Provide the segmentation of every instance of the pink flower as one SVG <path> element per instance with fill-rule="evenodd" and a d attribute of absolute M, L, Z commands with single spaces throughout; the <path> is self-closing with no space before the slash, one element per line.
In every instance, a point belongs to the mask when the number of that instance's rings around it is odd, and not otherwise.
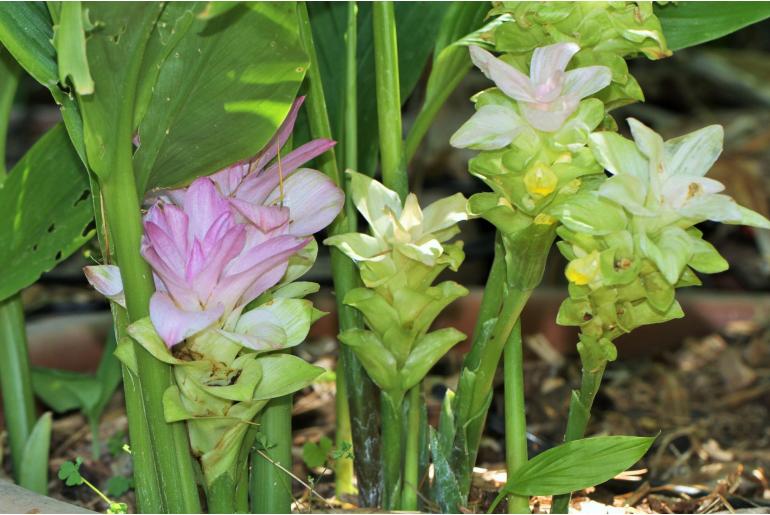
<path fill-rule="evenodd" d="M 150 318 L 157 332 L 169 347 L 208 328 L 232 330 L 246 304 L 277 284 L 286 273 L 289 258 L 305 247 L 312 239 L 311 235 L 330 224 L 343 207 L 344 195 L 329 178 L 320 172 L 298 166 L 330 149 L 335 142 L 327 140 L 312 141 L 283 156 L 279 155 L 280 147 L 288 140 L 303 98 L 295 102 L 287 118 L 267 146 L 251 160 L 233 165 L 209 177 L 198 178 L 189 187 L 157 193 L 145 217 L 141 252 L 152 268 L 157 291 L 150 300 Z M 87 276 L 96 289 L 115 300 L 122 291 L 122 282 L 115 266 L 89 267 Z"/>
<path fill-rule="evenodd" d="M 157 331 L 169 347 L 227 318 L 234 311 L 242 309 L 246 304 L 280 281 L 287 268 L 289 258 L 309 243 L 310 238 L 287 234 L 288 218 L 281 207 L 265 207 L 265 219 L 278 220 L 281 224 L 265 224 L 261 227 L 247 222 L 239 222 L 231 205 L 219 192 L 210 178 L 196 179 L 186 190 L 174 192 L 178 204 L 159 201 L 151 207 L 144 219 L 145 234 L 142 241 L 142 254 L 152 267 L 157 290 L 150 302 L 150 317 Z"/>
<path fill-rule="evenodd" d="M 230 202 L 240 215 L 263 230 L 270 231 L 288 222 L 287 233 L 299 236 L 310 235 L 329 225 L 341 210 L 344 200 L 344 194 L 326 175 L 316 170 L 299 167 L 304 163 L 324 153 L 335 145 L 334 141 L 326 139 L 313 140 L 284 155 L 279 155 L 280 150 L 292 132 L 298 111 L 304 100 L 301 96 L 295 102 L 289 114 L 273 138 L 262 151 L 248 161 L 237 163 L 211 176 L 222 194 L 229 198 Z"/>

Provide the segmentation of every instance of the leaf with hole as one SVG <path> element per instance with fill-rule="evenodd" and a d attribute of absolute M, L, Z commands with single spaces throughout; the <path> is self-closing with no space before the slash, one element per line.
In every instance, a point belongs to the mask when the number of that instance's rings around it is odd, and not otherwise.
<path fill-rule="evenodd" d="M 0 276 L 0 300 L 7 298 L 36 281 L 41 274 L 51 269 L 78 249 L 94 235 L 92 224 L 93 212 L 87 175 L 62 126 L 58 125 L 46 133 L 13 168 L 9 176 L 0 188 L 0 242 L 0 269 L 4 271 Z"/>

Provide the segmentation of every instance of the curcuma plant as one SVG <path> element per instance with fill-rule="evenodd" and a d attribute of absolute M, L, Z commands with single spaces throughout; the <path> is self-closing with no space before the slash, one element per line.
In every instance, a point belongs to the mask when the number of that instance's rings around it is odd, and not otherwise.
<path fill-rule="evenodd" d="M 373 234 L 351 233 L 336 235 L 326 239 L 324 243 L 338 248 L 358 264 L 363 287 L 348 290 L 343 302 L 363 313 L 367 328 L 343 331 L 339 336 L 341 342 L 351 347 L 372 379 L 383 392 L 382 403 L 385 504 L 395 507 L 400 504 L 413 505 L 417 497 L 416 448 L 403 448 L 401 430 L 404 395 L 410 390 L 410 417 L 420 413 L 415 408 L 420 398 L 420 383 L 428 372 L 452 346 L 465 339 L 465 335 L 453 328 L 429 331 L 435 319 L 445 307 L 469 291 L 452 280 L 432 285 L 437 276 L 447 268 L 456 272 L 464 258 L 461 241 L 447 242 L 459 233 L 457 223 L 468 219 L 467 200 L 460 193 L 437 201 L 422 210 L 415 195 L 410 192 L 402 206 L 399 196 L 375 180 L 354 171 L 348 171 L 352 200 L 371 228 Z"/>
<path fill-rule="evenodd" d="M 312 141 L 280 158 L 281 148 L 290 136 L 302 99 L 298 100 L 276 136 L 253 159 L 233 165 L 209 177 L 198 178 L 188 188 L 155 192 L 143 222 L 142 254 L 151 266 L 157 290 L 150 299 L 150 316 L 129 325 L 127 333 L 157 359 L 172 366 L 176 382 L 163 393 L 164 418 L 169 422 L 186 421 L 193 453 L 200 458 L 210 511 L 224 512 L 238 510 L 236 491 L 248 485 L 247 469 L 242 468 L 239 457 L 247 455 L 256 435 L 249 426 L 268 401 L 304 388 L 323 371 L 290 354 L 274 352 L 298 345 L 305 339 L 312 323 L 322 315 L 304 296 L 319 290 L 315 283 L 295 282 L 313 265 L 318 248 L 311 235 L 327 226 L 342 208 L 343 194 L 323 173 L 299 166 L 332 147 L 333 141 Z M 95 287 L 120 304 L 125 300 L 120 275 L 112 265 L 92 266 L 85 270 Z M 132 347 L 124 339 L 116 352 L 130 370 L 138 369 Z"/>
<path fill-rule="evenodd" d="M 292 509 L 292 394 L 311 384 L 324 370 L 292 354 L 322 314 L 307 298 L 321 287 L 301 279 L 315 263 L 319 249 L 314 235 L 326 230 L 341 342 L 335 374 L 336 451 L 326 439 L 321 454 L 334 456 L 335 492 L 343 500 L 357 493 L 361 507 L 470 513 L 472 476 L 501 357 L 503 364 L 507 481 L 489 511 L 506 497 L 509 512 L 528 513 L 530 496 L 554 496 L 551 513 L 566 513 L 571 492 L 607 481 L 642 458 L 655 438 L 617 435 L 585 438 L 592 406 L 608 364 L 616 358 L 615 340 L 636 328 L 685 316 L 675 296 L 678 288 L 700 284 L 697 273 L 718 273 L 729 266 L 695 226 L 705 220 L 770 229 L 770 221 L 725 196 L 723 184 L 705 176 L 722 151 L 723 130 L 715 125 L 667 141 L 639 121 L 628 119 L 632 140 L 621 136 L 611 110 L 645 98 L 626 61 L 637 56 L 657 60 L 770 16 L 770 8 L 717 3 L 583 2 L 457 2 L 437 4 L 378 2 L 234 2 L 14 2 L 0 4 L 0 157 L 15 92 L 24 71 L 49 91 L 63 118 L 0 180 L 0 351 L 0 378 L 14 480 L 28 488 L 45 493 L 52 416 L 36 416 L 33 393 L 46 400 L 56 388 L 45 373 L 30 371 L 20 291 L 96 235 L 102 259 L 83 270 L 89 282 L 110 300 L 115 332 L 102 363 L 112 362 L 109 382 L 97 371 L 98 401 L 80 402 L 94 427 L 121 370 L 139 513 L 288 512 Z M 566 260 L 567 294 L 555 322 L 578 328 L 583 381 L 572 394 L 563 444 L 529 457 L 520 314 L 540 281 L 554 242 Z M 471 96 L 476 112 L 451 136 L 450 145 L 476 152 L 467 167 L 488 189 L 468 198 L 456 192 L 423 208 L 410 187 L 409 165 L 443 103 L 474 65 L 489 81 L 489 87 Z M 440 314 L 469 289 L 440 275 L 458 270 L 465 257 L 458 224 L 476 218 L 495 226 L 494 255 L 475 328 L 456 383 L 444 398 L 437 428 L 430 427 L 422 389 L 431 368 L 467 335 L 451 327 L 433 327 Z M 428 77 L 421 107 L 411 127 L 402 126 L 402 109 L 424 74 Z M 80 481 L 79 461 L 62 468 L 60 479 Z"/>

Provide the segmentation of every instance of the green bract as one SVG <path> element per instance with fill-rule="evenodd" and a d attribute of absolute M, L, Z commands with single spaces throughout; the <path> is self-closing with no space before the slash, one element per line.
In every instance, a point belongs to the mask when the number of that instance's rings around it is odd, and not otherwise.
<path fill-rule="evenodd" d="M 757 213 L 737 205 L 729 196 L 717 193 L 725 188 L 720 182 L 704 177 L 721 152 L 723 133 L 721 126 L 711 126 L 665 142 L 658 134 L 634 119 L 629 120 L 635 142 L 611 132 L 593 133 L 589 144 L 598 161 L 614 176 L 601 183 L 596 191 L 587 191 L 569 198 L 547 211 L 564 224 L 556 231 L 562 239 L 558 246 L 569 262 L 565 273 L 570 282 L 569 297 L 562 305 L 557 321 L 562 324 L 580 326 L 582 335 L 592 341 L 610 340 L 639 326 L 663 322 L 684 315 L 675 298 L 675 288 L 700 284 L 694 272 L 715 273 L 727 269 L 727 263 L 694 226 L 703 219 L 770 228 L 770 222 Z"/>
<path fill-rule="evenodd" d="M 316 291 L 319 287 L 312 283 L 291 283 L 276 286 L 252 303 L 247 311 L 237 320 L 237 332 L 271 335 L 271 341 L 282 341 L 284 346 L 259 350 L 246 349 L 233 339 L 234 331 L 210 329 L 189 338 L 171 352 L 157 333 L 148 317 L 129 326 L 129 335 L 156 358 L 173 366 L 176 384 L 168 388 L 163 396 L 164 414 L 168 422 L 187 421 L 192 451 L 199 456 L 207 486 L 222 478 L 233 481 L 237 480 L 239 454 L 254 443 L 246 436 L 257 413 L 272 399 L 292 393 L 310 384 L 324 370 L 290 354 L 275 352 L 298 344 L 305 339 L 312 323 L 316 321 L 321 313 L 313 308 L 311 302 L 297 297 Z M 128 366 L 135 369 L 135 360 L 126 339 L 119 347 L 117 353 Z"/>
<path fill-rule="evenodd" d="M 461 242 L 446 243 L 460 231 L 456 224 L 469 218 L 466 199 L 460 194 L 442 199 L 421 210 L 415 194 L 409 194 L 403 207 L 397 194 L 371 178 L 349 170 L 350 190 L 355 206 L 372 227 L 372 234 L 350 233 L 333 236 L 325 240 L 325 244 L 337 247 L 358 264 L 365 288 L 351 289 L 344 298 L 344 303 L 356 308 L 364 315 L 368 330 L 354 329 L 340 333 L 340 340 L 353 348 L 369 374 L 379 387 L 399 399 L 406 390 L 419 383 L 431 367 L 454 345 L 466 337 L 458 331 L 450 328 L 427 332 L 434 320 L 447 305 L 468 293 L 467 289 L 450 280 L 431 287 L 437 275 L 447 267 L 456 271 L 464 258 Z"/>

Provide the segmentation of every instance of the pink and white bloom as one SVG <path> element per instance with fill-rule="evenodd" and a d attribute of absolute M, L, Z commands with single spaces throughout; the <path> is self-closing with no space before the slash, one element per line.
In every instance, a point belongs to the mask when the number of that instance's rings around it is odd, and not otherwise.
<path fill-rule="evenodd" d="M 94 287 L 97 290 L 110 300 L 125 308 L 126 307 L 122 281 L 120 273 L 119 267 L 114 265 L 95 265 L 82 268 L 87 279 Z"/>
<path fill-rule="evenodd" d="M 330 224 L 342 208 L 344 195 L 325 174 L 298 166 L 329 149 L 335 143 L 328 140 L 313 141 L 284 156 L 277 155 L 289 136 L 303 99 L 298 99 L 289 115 L 267 147 L 251 160 L 234 165 L 211 176 L 196 179 L 189 187 L 159 193 L 144 218 L 144 230 L 141 252 L 152 268 L 157 291 L 153 294 L 150 304 L 150 318 L 157 332 L 169 347 L 212 327 L 238 341 L 242 340 L 227 331 L 249 330 L 249 324 L 240 324 L 241 311 L 249 302 L 280 282 L 286 273 L 290 259 L 313 240 L 311 235 Z M 89 267 L 85 274 L 95 288 L 115 301 L 119 301 L 122 290 L 119 271 L 115 266 Z M 253 338 L 255 346 L 265 344 Z"/>
<path fill-rule="evenodd" d="M 305 98 L 300 96 L 295 102 L 289 114 L 275 135 L 262 151 L 248 161 L 237 163 L 211 176 L 218 188 L 242 217 L 265 230 L 279 227 L 288 222 L 287 233 L 300 236 L 311 235 L 329 225 L 338 214 L 344 202 L 344 194 L 326 175 L 316 170 L 300 167 L 305 163 L 331 149 L 337 143 L 327 139 L 313 140 L 284 155 L 278 154 L 293 130 L 299 109 Z"/>
<path fill-rule="evenodd" d="M 574 113 L 582 99 L 595 93 L 609 85 L 611 81 L 611 70 L 605 66 L 590 66 L 566 71 L 567 64 L 581 48 L 572 42 L 555 44 L 535 49 L 531 62 L 529 77 L 487 51 L 477 46 L 470 46 L 471 61 L 507 96 L 517 101 L 520 114 L 533 128 L 546 132 L 554 132 L 560 129 L 566 120 Z M 501 148 L 509 144 L 520 130 L 526 125 L 512 106 L 488 104 L 480 107 L 473 117 L 457 131 L 450 141 L 454 147 L 488 150 Z"/>

